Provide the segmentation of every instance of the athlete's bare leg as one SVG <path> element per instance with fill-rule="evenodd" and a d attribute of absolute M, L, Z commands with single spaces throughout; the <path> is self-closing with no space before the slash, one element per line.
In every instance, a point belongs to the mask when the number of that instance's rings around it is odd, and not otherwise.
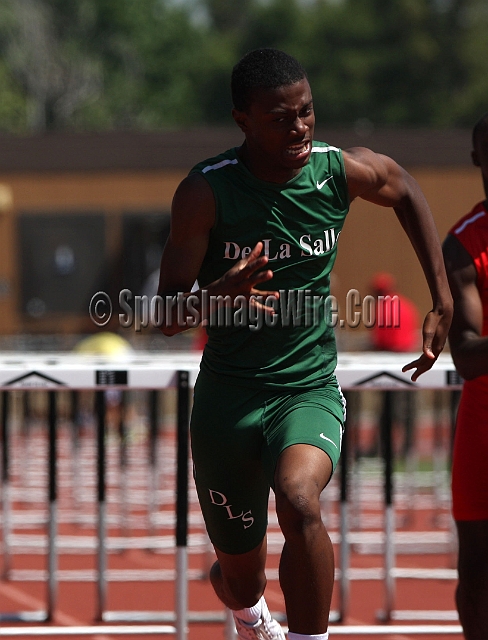
<path fill-rule="evenodd" d="M 332 544 L 321 518 L 319 497 L 330 478 L 332 471 L 332 464 L 328 455 L 320 449 L 309 445 L 300 444 L 288 447 L 280 456 L 275 476 L 276 507 L 279 523 L 285 538 L 285 543 L 280 564 L 280 583 L 284 595 L 289 629 L 293 632 L 303 634 L 321 634 L 327 631 L 329 614 L 334 578 L 334 560 Z"/>
<path fill-rule="evenodd" d="M 459 540 L 459 556 L 458 563 L 459 581 L 456 593 L 456 604 L 466 640 L 485 640 L 488 636 L 488 519 L 478 521 L 456 521 Z"/>
<path fill-rule="evenodd" d="M 215 548 L 218 560 L 213 565 L 210 572 L 210 580 L 219 599 L 230 609 L 237 610 L 253 606 L 257 603 L 264 591 L 266 584 L 265 567 L 267 547 L 265 538 L 255 549 L 243 554 L 227 554 Z"/>
<path fill-rule="evenodd" d="M 295 633 L 308 634 L 318 634 L 327 632 L 334 577 L 334 560 L 332 544 L 322 521 L 320 511 L 320 494 L 330 478 L 332 471 L 332 464 L 328 455 L 320 449 L 309 445 L 292 445 L 280 455 L 275 476 L 276 505 L 278 517 L 285 539 L 285 543 L 280 563 L 280 583 L 284 594 L 289 628 Z M 266 555 L 266 539 L 249 553 L 235 555 L 216 550 L 218 560 L 211 569 L 210 578 L 217 596 L 229 608 L 235 610 L 254 606 L 263 593 L 266 585 L 265 569 Z"/>

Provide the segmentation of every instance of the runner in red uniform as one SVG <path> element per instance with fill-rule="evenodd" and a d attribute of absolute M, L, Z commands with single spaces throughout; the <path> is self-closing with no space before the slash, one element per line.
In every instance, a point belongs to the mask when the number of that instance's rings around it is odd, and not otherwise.
<path fill-rule="evenodd" d="M 465 381 L 458 413 L 454 449 L 452 480 L 453 514 L 456 521 L 459 540 L 459 556 L 458 565 L 459 581 L 456 593 L 456 602 L 466 640 L 480 640 L 488 638 L 488 247 L 488 113 L 478 121 L 473 131 L 473 163 L 481 169 L 486 200 L 478 204 L 451 229 L 444 245 L 444 255 L 454 301 L 454 316 L 449 337 L 452 356 L 457 369 Z"/>

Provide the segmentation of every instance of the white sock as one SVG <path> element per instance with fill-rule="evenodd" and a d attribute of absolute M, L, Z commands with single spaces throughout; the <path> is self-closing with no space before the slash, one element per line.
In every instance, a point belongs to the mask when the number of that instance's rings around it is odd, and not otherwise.
<path fill-rule="evenodd" d="M 263 607 L 262 606 L 263 595 L 258 602 L 253 606 L 249 608 L 245 608 L 240 610 L 234 610 L 233 614 L 241 620 L 249 624 L 254 624 L 260 619 Z"/>
<path fill-rule="evenodd" d="M 328 640 L 329 636 L 328 632 L 321 634 L 315 634 L 311 635 L 301 634 L 290 632 L 288 632 L 288 640 Z"/>

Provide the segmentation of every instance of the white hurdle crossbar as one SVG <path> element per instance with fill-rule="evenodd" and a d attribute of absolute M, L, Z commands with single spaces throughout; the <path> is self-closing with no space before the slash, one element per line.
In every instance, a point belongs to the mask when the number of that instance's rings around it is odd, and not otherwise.
<path fill-rule="evenodd" d="M 61 626 L 37 627 L 6 627 L 0 628 L 0 637 L 16 637 L 20 636 L 51 637 L 110 635 L 122 636 L 127 635 L 138 635 L 143 636 L 173 634 L 177 631 L 173 626 L 163 625 L 97 625 L 93 626 L 75 626 L 71 627 Z M 334 635 L 370 636 L 389 635 L 407 635 L 411 636 L 420 635 L 453 635 L 458 636 L 462 635 L 462 629 L 460 625 L 398 625 L 392 626 L 370 625 L 329 625 L 329 632 Z"/>

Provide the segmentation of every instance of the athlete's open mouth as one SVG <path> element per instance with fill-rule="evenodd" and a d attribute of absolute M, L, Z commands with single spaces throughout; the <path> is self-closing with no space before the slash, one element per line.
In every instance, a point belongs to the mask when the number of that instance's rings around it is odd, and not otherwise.
<path fill-rule="evenodd" d="M 308 153 L 310 149 L 310 140 L 306 140 L 299 144 L 291 145 L 285 149 L 285 154 L 290 157 L 297 158 Z"/>

